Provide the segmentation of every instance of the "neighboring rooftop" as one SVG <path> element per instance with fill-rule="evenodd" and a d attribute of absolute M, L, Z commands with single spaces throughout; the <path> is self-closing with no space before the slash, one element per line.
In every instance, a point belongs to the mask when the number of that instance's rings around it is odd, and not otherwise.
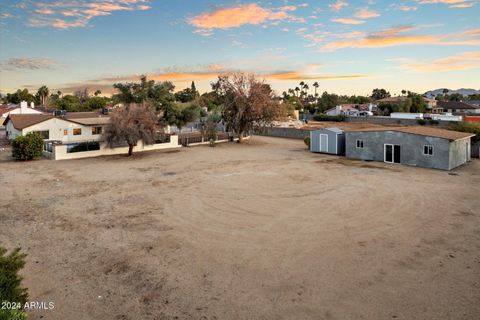
<path fill-rule="evenodd" d="M 404 102 L 409 98 L 406 96 L 398 96 L 396 97 L 390 97 L 377 100 L 377 102 L 382 103 L 399 103 Z M 437 100 L 429 98 L 423 97 L 422 97 L 425 102 L 437 102 Z"/>
<path fill-rule="evenodd" d="M 355 129 L 347 130 L 347 132 L 364 132 L 387 131 L 393 131 L 412 134 L 433 137 L 447 139 L 451 141 L 459 140 L 475 136 L 475 134 L 468 133 L 436 128 L 424 126 L 398 126 L 396 127 L 376 127 L 359 129 Z"/>
<path fill-rule="evenodd" d="M 438 104 L 438 106 L 443 108 L 444 109 L 461 110 L 474 109 L 478 109 L 478 107 L 468 103 L 460 101 L 439 101 Z"/>
<path fill-rule="evenodd" d="M 104 114 L 100 111 L 94 111 L 92 112 L 76 112 L 68 113 L 68 112 L 62 117 L 66 120 L 77 123 L 85 125 L 100 125 L 107 124 L 110 122 L 110 118 L 108 115 Z"/>

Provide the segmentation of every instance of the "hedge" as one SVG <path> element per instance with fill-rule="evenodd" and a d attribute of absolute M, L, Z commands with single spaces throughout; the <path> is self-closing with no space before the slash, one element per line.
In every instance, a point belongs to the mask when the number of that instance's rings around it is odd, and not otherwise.
<path fill-rule="evenodd" d="M 43 139 L 39 133 L 35 132 L 31 132 L 23 136 L 17 136 L 12 142 L 12 157 L 18 160 L 29 160 L 36 159 L 41 157 L 43 152 Z"/>
<path fill-rule="evenodd" d="M 331 116 L 323 114 L 318 114 L 313 117 L 313 119 L 316 121 L 325 121 L 340 122 L 344 122 L 347 118 L 347 116 L 343 115 Z"/>

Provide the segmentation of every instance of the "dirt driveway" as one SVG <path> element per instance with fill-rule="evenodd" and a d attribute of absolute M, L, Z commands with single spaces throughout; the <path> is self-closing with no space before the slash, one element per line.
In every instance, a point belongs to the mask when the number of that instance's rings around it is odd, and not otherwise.
<path fill-rule="evenodd" d="M 30 319 L 406 319 L 478 319 L 480 312 L 480 161 L 476 160 L 450 174 L 443 171 L 345 160 L 339 157 L 313 154 L 306 151 L 302 141 L 255 136 L 248 145 L 224 144 L 215 148 L 203 147 L 184 148 L 176 151 L 138 154 L 131 158 L 121 156 L 66 161 L 0 162 L 0 243 L 8 247 L 21 246 L 29 256 L 24 275 L 32 301 L 54 301 L 55 309 L 30 312 Z"/>

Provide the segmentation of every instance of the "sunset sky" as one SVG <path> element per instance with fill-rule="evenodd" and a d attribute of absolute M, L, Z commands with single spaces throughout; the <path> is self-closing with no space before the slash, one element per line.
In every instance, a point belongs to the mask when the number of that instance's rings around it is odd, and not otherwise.
<path fill-rule="evenodd" d="M 397 94 L 403 89 L 419 92 L 444 87 L 455 89 L 462 87 L 480 89 L 480 4 L 478 0 L 341 1 L 276 1 L 124 0 L 44 0 L 8 1 L 0 3 L 0 92 L 5 93 L 24 87 L 35 91 L 40 85 L 46 85 L 52 90 L 61 90 L 66 93 L 81 88 L 98 89 L 110 94 L 114 82 L 137 81 L 140 73 L 159 81 L 172 80 L 179 90 L 195 81 L 200 91 L 205 91 L 218 74 L 234 71 L 253 72 L 265 78 L 279 93 L 303 80 L 310 84 L 316 81 L 321 85 L 319 90 L 344 94 L 369 94 L 373 88 L 380 87 Z"/>

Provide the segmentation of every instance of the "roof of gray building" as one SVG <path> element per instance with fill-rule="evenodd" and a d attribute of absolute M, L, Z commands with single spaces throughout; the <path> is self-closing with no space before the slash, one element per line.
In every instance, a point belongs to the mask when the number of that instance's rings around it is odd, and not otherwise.
<path fill-rule="evenodd" d="M 352 129 L 345 132 L 359 132 L 392 131 L 413 134 L 417 135 L 434 137 L 439 138 L 447 139 L 451 141 L 459 140 L 475 136 L 475 134 L 468 133 L 449 130 L 437 128 L 428 127 L 424 126 L 407 126 L 403 127 L 379 127 L 359 129 Z"/>
<path fill-rule="evenodd" d="M 316 130 L 314 131 L 319 131 L 326 130 L 339 134 L 343 133 L 344 131 L 336 127 L 327 127 L 329 128 L 324 128 Z"/>

